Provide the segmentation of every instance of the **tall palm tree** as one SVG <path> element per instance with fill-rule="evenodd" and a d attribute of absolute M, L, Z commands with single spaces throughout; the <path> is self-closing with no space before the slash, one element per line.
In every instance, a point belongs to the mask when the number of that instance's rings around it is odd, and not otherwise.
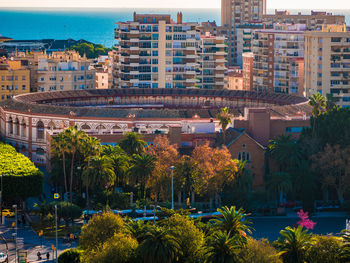
<path fill-rule="evenodd" d="M 286 227 L 285 229 L 280 231 L 280 236 L 277 241 L 274 242 L 275 245 L 280 252 L 280 254 L 283 258 L 283 262 L 288 263 L 304 263 L 306 256 L 306 252 L 313 242 L 312 235 L 307 232 L 307 230 L 304 230 L 302 226 L 298 226 L 297 228 Z"/>
<path fill-rule="evenodd" d="M 131 174 L 134 178 L 136 184 L 140 184 L 142 193 L 144 199 L 146 196 L 146 184 L 153 171 L 155 167 L 156 157 L 152 155 L 142 153 L 141 155 L 134 155 L 133 158 L 133 165 L 130 170 Z"/>
<path fill-rule="evenodd" d="M 113 160 L 114 170 L 116 175 L 117 185 L 120 186 L 124 186 L 128 185 L 128 174 L 130 167 L 131 159 L 120 146 L 114 146 L 114 147 L 110 147 L 104 148 L 103 153 L 103 154 L 108 156 Z"/>
<path fill-rule="evenodd" d="M 140 256 L 143 262 L 148 263 L 167 263 L 176 262 L 178 255 L 180 252 L 180 246 L 178 242 L 175 237 L 169 234 L 168 230 L 156 226 L 154 227 L 150 227 L 143 237 L 143 242 L 139 245 L 138 250 Z"/>
<path fill-rule="evenodd" d="M 99 140 L 95 137 L 87 137 L 82 147 L 82 151 L 87 162 L 87 164 L 84 168 L 83 174 L 85 175 L 83 181 L 86 187 L 86 203 L 88 208 L 90 207 L 89 204 L 89 175 L 91 159 L 95 157 L 100 155 L 102 148 Z"/>
<path fill-rule="evenodd" d="M 295 165 L 303 159 L 302 152 L 298 144 L 294 141 L 290 135 L 281 134 L 276 140 L 271 140 L 268 147 L 271 155 L 274 160 L 276 160 L 280 167 L 281 172 L 283 170 L 285 171 L 289 166 L 293 166 Z"/>
<path fill-rule="evenodd" d="M 83 142 L 86 138 L 87 137 L 86 133 L 78 129 L 79 128 L 75 125 L 74 127 L 70 127 L 64 131 L 64 133 L 67 139 L 67 146 L 68 152 L 71 156 L 70 180 L 70 202 L 72 205 L 72 201 L 73 181 L 74 162 L 75 160 L 76 154 L 81 148 L 83 144 Z"/>
<path fill-rule="evenodd" d="M 113 186 L 116 178 L 115 179 L 115 174 L 113 165 L 113 161 L 107 156 L 96 156 L 91 158 L 91 163 L 89 171 L 90 183 L 90 184 L 95 186 L 99 186 L 105 189 L 108 189 Z"/>
<path fill-rule="evenodd" d="M 134 154 L 140 154 L 144 152 L 144 147 L 145 149 L 146 142 L 142 140 L 140 134 L 132 132 L 128 132 L 124 137 L 119 143 L 119 146 L 130 156 L 132 156 Z"/>
<path fill-rule="evenodd" d="M 284 193 L 289 193 L 292 189 L 292 182 L 291 178 L 289 174 L 284 172 L 276 172 L 274 173 L 268 174 L 266 178 L 266 187 L 269 191 L 273 193 L 277 193 L 279 196 L 279 204 L 283 202 L 283 197 Z"/>
<path fill-rule="evenodd" d="M 225 140 L 225 132 L 229 124 L 232 124 L 232 114 L 229 113 L 229 108 L 227 107 L 223 108 L 222 108 L 220 113 L 218 114 L 217 115 L 217 119 L 218 119 L 220 124 L 222 128 L 223 134 L 223 140 L 224 144 L 226 143 Z"/>
<path fill-rule="evenodd" d="M 314 135 L 316 123 L 316 118 L 321 115 L 324 110 L 326 109 L 327 105 L 325 97 L 320 94 L 321 93 L 316 93 L 311 96 L 309 103 L 313 108 L 312 112 L 313 118 L 313 135 Z"/>
<path fill-rule="evenodd" d="M 64 190 L 66 194 L 68 191 L 67 179 L 66 170 L 66 155 L 68 150 L 67 139 L 64 132 L 61 132 L 58 136 L 54 137 L 53 136 L 52 148 L 53 154 L 59 158 L 62 158 L 63 171 L 64 179 Z"/>
<path fill-rule="evenodd" d="M 241 208 L 237 210 L 235 206 L 232 206 L 229 208 L 226 206 L 221 209 L 216 209 L 221 215 L 212 220 L 213 226 L 222 231 L 226 233 L 230 233 L 231 236 L 240 236 L 244 240 L 247 234 L 251 234 L 252 230 L 251 226 L 252 222 L 247 218 L 250 214 L 245 214 L 245 211 Z"/>
<path fill-rule="evenodd" d="M 233 263 L 240 262 L 237 255 L 239 251 L 243 245 L 239 240 L 239 239 L 234 236 L 229 232 L 218 231 L 211 236 L 208 241 L 207 250 L 208 248 L 206 263 Z"/>

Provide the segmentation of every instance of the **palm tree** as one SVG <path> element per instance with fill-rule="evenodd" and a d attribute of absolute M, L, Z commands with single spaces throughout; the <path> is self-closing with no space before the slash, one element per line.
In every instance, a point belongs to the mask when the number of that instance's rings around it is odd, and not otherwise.
<path fill-rule="evenodd" d="M 131 159 L 124 151 L 121 147 L 117 146 L 112 147 L 111 146 L 104 148 L 103 153 L 103 154 L 108 156 L 113 160 L 114 170 L 116 175 L 117 183 L 118 186 L 124 186 L 128 185 L 128 174 L 130 167 Z"/>
<path fill-rule="evenodd" d="M 147 223 L 146 225 L 145 221 L 140 220 L 134 221 L 135 220 L 130 220 L 126 225 L 126 229 L 130 234 L 133 238 L 134 238 L 140 243 L 142 243 L 144 240 L 145 234 L 148 230 L 149 229 Z"/>
<path fill-rule="evenodd" d="M 211 236 L 208 241 L 207 252 L 207 256 L 206 263 L 233 263 L 240 262 L 237 255 L 240 249 L 242 248 L 243 244 L 239 240 L 241 239 L 232 236 L 230 232 L 226 232 L 218 231 Z"/>
<path fill-rule="evenodd" d="M 313 135 L 314 135 L 316 123 L 316 118 L 321 115 L 324 110 L 326 109 L 327 105 L 325 97 L 323 97 L 320 93 L 316 93 L 311 96 L 309 103 L 313 108 L 312 112 L 313 118 Z"/>
<path fill-rule="evenodd" d="M 54 137 L 53 136 L 52 148 L 53 154 L 59 158 L 62 158 L 63 171 L 64 179 L 64 188 L 66 194 L 68 191 L 67 181 L 66 168 L 66 154 L 68 150 L 67 141 L 64 132 L 61 132 L 58 136 Z"/>
<path fill-rule="evenodd" d="M 245 211 L 241 208 L 237 210 L 235 206 L 232 206 L 229 208 L 226 206 L 221 209 L 216 209 L 221 215 L 212 220 L 213 226 L 222 231 L 226 233 L 230 233 L 231 236 L 240 236 L 244 240 L 247 234 L 251 234 L 252 229 L 249 225 L 253 223 L 246 217 L 250 215 L 245 213 Z"/>
<path fill-rule="evenodd" d="M 141 188 L 141 192 L 143 193 L 143 198 L 146 198 L 146 184 L 153 171 L 155 167 L 156 157 L 152 155 L 142 153 L 141 155 L 134 155 L 133 158 L 133 165 L 130 170 L 131 174 L 134 178 L 136 184 L 140 184 Z"/>
<path fill-rule="evenodd" d="M 113 186 L 116 178 L 115 179 L 115 174 L 113 165 L 113 161 L 107 156 L 96 156 L 91 158 L 91 163 L 89 171 L 90 183 L 91 185 L 103 187 L 104 189 L 108 189 Z"/>
<path fill-rule="evenodd" d="M 342 245 L 341 254 L 341 258 L 343 261 L 344 262 L 350 262 L 350 231 L 346 230 L 343 230 L 342 233 Z"/>
<path fill-rule="evenodd" d="M 297 228 L 286 227 L 285 229 L 280 231 L 280 236 L 276 242 L 274 243 L 283 259 L 283 262 L 288 263 L 305 263 L 306 252 L 311 245 L 313 240 L 312 235 L 307 232 L 307 230 L 304 230 L 302 226 L 298 226 Z"/>
<path fill-rule="evenodd" d="M 85 178 L 84 182 L 86 187 L 86 203 L 89 210 L 89 174 L 91 159 L 95 157 L 100 155 L 102 147 L 101 146 L 100 142 L 97 138 L 88 136 L 86 139 L 85 143 L 83 144 L 82 151 L 84 155 L 87 162 L 87 164 L 84 168 L 84 170 L 83 174 L 85 175 L 84 180 Z"/>
<path fill-rule="evenodd" d="M 223 108 L 222 108 L 220 113 L 218 114 L 217 115 L 217 119 L 218 119 L 220 124 L 222 128 L 223 134 L 223 141 L 225 145 L 225 132 L 229 124 L 232 124 L 232 114 L 229 113 L 229 108 L 227 107 Z"/>
<path fill-rule="evenodd" d="M 64 131 L 64 136 L 66 136 L 67 140 L 67 146 L 68 152 L 71 156 L 70 180 L 70 202 L 72 205 L 72 197 L 73 183 L 73 179 L 74 163 L 77 151 L 81 148 L 83 144 L 83 140 L 85 140 L 87 136 L 86 133 L 78 129 L 79 128 L 75 125 L 74 127 L 70 127 Z"/>
<path fill-rule="evenodd" d="M 274 160 L 276 160 L 280 167 L 280 171 L 284 170 L 285 171 L 288 167 L 293 166 L 300 162 L 303 159 L 302 152 L 298 144 L 294 141 L 290 135 L 281 134 L 276 140 L 271 140 L 268 147 L 271 155 Z"/>
<path fill-rule="evenodd" d="M 143 242 L 139 245 L 138 250 L 140 256 L 143 262 L 152 263 L 167 263 L 176 262 L 178 256 L 180 252 L 180 246 L 178 242 L 175 237 L 169 234 L 168 230 L 154 226 L 156 227 L 150 227 L 143 237 Z"/>
<path fill-rule="evenodd" d="M 289 174 L 284 172 L 276 172 L 274 173 L 268 174 L 266 178 L 266 187 L 269 191 L 270 192 L 279 194 L 279 204 L 283 202 L 283 197 L 284 193 L 289 193 L 292 189 L 292 183 L 291 178 Z"/>
<path fill-rule="evenodd" d="M 140 134 L 132 132 L 128 132 L 124 137 L 119 143 L 119 146 L 130 156 L 132 156 L 134 154 L 140 154 L 144 152 L 144 147 L 145 149 L 146 142 L 142 140 Z"/>

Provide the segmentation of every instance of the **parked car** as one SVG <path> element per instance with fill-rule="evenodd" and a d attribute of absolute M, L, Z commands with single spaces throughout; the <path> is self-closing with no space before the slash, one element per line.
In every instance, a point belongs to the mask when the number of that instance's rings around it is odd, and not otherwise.
<path fill-rule="evenodd" d="M 6 253 L 0 252 L 0 261 L 1 263 L 6 262 L 8 257 Z"/>
<path fill-rule="evenodd" d="M 2 212 L 2 216 L 11 217 L 15 216 L 15 213 L 11 211 L 8 209 L 3 209 Z"/>

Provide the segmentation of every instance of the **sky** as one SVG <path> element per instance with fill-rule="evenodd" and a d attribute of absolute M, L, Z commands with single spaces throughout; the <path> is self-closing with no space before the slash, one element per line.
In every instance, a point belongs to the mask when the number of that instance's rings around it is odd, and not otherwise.
<path fill-rule="evenodd" d="M 160 8 L 220 8 L 221 0 L 146 0 L 71 0 L 0 0 L 0 7 L 33 7 L 31 8 L 40 7 L 100 7 L 131 8 L 137 7 Z M 269 10 L 270 9 L 350 9 L 349 0 L 334 0 L 330 1 L 320 0 L 267 0 Z"/>

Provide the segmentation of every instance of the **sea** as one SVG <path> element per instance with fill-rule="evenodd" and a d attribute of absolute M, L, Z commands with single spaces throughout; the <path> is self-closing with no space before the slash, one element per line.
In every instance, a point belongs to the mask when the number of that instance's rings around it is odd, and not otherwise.
<path fill-rule="evenodd" d="M 152 13 L 171 14 L 174 20 L 176 17 L 176 13 L 182 10 L 185 22 L 194 22 L 215 21 L 220 25 L 220 9 L 140 9 L 120 8 L 116 9 L 110 8 L 106 9 L 86 8 L 54 8 L 42 8 L 38 9 L 22 8 L 0 8 L 0 35 L 12 38 L 16 40 L 55 39 L 72 39 L 76 40 L 83 39 L 94 43 L 98 43 L 111 48 L 115 44 L 114 35 L 115 22 L 131 21 L 133 16 L 133 12 L 142 13 Z M 335 14 L 341 14 L 346 16 L 347 25 L 350 25 L 350 10 L 326 10 Z M 310 13 L 310 10 L 289 10 L 293 13 L 301 12 L 305 14 Z M 268 13 L 274 13 L 274 10 L 268 10 Z"/>

